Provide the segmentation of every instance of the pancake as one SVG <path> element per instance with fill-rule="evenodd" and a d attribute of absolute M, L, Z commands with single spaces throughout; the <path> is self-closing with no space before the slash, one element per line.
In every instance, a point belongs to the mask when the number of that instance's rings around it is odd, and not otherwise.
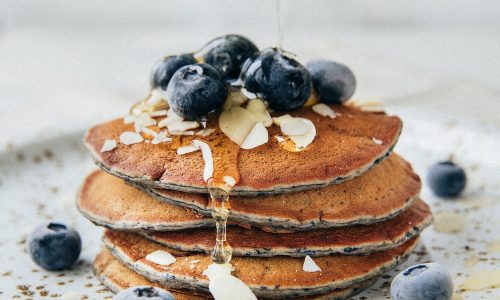
<path fill-rule="evenodd" d="M 174 291 L 166 287 L 150 281 L 129 269 L 113 257 L 109 250 L 103 249 L 97 256 L 94 262 L 93 268 L 96 276 L 107 288 L 116 293 L 124 289 L 135 286 L 152 286 L 162 288 L 170 291 L 175 296 L 177 300 L 194 300 L 211 298 L 210 295 L 190 295 L 185 291 Z M 308 297 L 308 299 L 323 300 L 337 300 L 346 299 L 360 292 L 373 284 L 378 278 L 374 278 L 354 285 L 344 289 L 338 289 L 323 295 L 312 297 Z M 303 298 L 294 298 L 298 300 Z"/>
<path fill-rule="evenodd" d="M 345 288 L 377 276 L 404 261 L 417 244 L 419 239 L 415 238 L 396 248 L 380 252 L 376 252 L 366 256 L 341 255 L 318 257 L 314 258 L 315 263 L 321 268 L 321 272 L 309 273 L 302 270 L 304 259 L 279 256 L 268 258 L 240 257 L 234 257 L 231 262 L 235 269 L 233 274 L 247 284 L 258 297 L 278 298 L 303 297 L 314 295 L 324 294 L 339 288 Z M 208 293 L 208 280 L 202 273 L 211 262 L 210 257 L 204 254 L 197 254 L 180 251 L 149 241 L 134 233 L 107 230 L 102 241 L 119 261 L 150 280 L 177 289 L 185 289 Z M 159 265 L 145 259 L 148 254 L 158 250 L 166 251 L 178 258 L 176 262 L 168 266 Z"/>
<path fill-rule="evenodd" d="M 94 223 L 98 225 L 114 229 L 129 230 L 155 230 L 160 231 L 190 229 L 201 227 L 214 226 L 213 220 L 202 216 L 191 209 L 158 201 L 130 186 L 125 184 L 122 180 L 101 171 L 94 171 L 87 176 L 82 185 L 77 197 L 77 207 L 81 214 Z"/>
<path fill-rule="evenodd" d="M 315 139 L 305 150 L 298 152 L 290 152 L 282 149 L 273 136 L 281 134 L 280 128 L 276 126 L 269 126 L 270 142 L 250 150 L 241 149 L 227 138 L 219 129 L 216 114 L 209 115 L 206 126 L 217 130 L 208 137 L 194 136 L 176 136 L 174 142 L 155 145 L 148 143 L 141 143 L 130 145 L 118 144 L 116 149 L 104 153 L 100 151 L 106 139 L 118 140 L 121 133 L 134 130 L 133 124 L 124 124 L 123 118 L 98 125 L 88 130 L 84 138 L 84 142 L 97 164 L 108 172 L 127 180 L 150 186 L 192 193 L 208 193 L 202 177 L 204 162 L 199 151 L 180 156 L 176 154 L 175 148 L 189 144 L 192 139 L 198 139 L 207 142 L 211 147 L 215 160 L 214 176 L 218 178 L 224 175 L 230 175 L 239 180 L 233 190 L 233 195 L 241 195 L 252 196 L 266 194 L 278 194 L 322 187 L 351 179 L 365 172 L 388 155 L 396 143 L 402 128 L 402 121 L 397 116 L 388 116 L 384 113 L 365 112 L 356 108 L 340 105 L 330 105 L 340 115 L 333 119 L 322 117 L 308 108 L 302 108 L 289 113 L 295 117 L 303 117 L 312 121 L 316 128 L 317 134 Z"/>
<path fill-rule="evenodd" d="M 325 188 L 275 196 L 244 197 L 240 196 L 231 197 L 231 207 L 230 222 L 249 227 L 258 227 L 266 231 L 279 232 L 308 230 L 362 224 L 369 224 L 392 218 L 413 204 L 421 188 L 420 178 L 414 173 L 409 164 L 396 154 L 392 154 L 389 158 L 365 174 L 347 182 Z M 162 231 L 211 226 L 211 222 L 201 218 L 195 213 L 191 209 L 204 216 L 210 217 L 211 204 L 208 196 L 203 194 L 191 194 L 175 191 L 151 189 L 143 186 L 138 187 L 163 203 L 157 201 L 134 188 L 128 186 L 121 180 L 103 172 L 94 172 L 85 179 L 79 194 L 77 205 L 82 214 L 97 224 L 117 229 Z M 176 206 L 189 208 L 185 210 Z"/>
<path fill-rule="evenodd" d="M 100 253 L 96 257 L 93 264 L 93 270 L 96 277 L 110 290 L 115 293 L 127 288 L 137 286 L 152 286 L 161 288 L 167 290 L 173 294 L 177 300 L 199 300 L 206 299 L 206 296 L 191 294 L 191 295 L 187 292 L 177 291 L 150 281 L 136 273 L 126 267 L 113 257 L 111 253 L 106 249 L 102 249 Z"/>
<path fill-rule="evenodd" d="M 363 225 L 290 233 L 269 233 L 258 230 L 251 230 L 236 226 L 227 229 L 227 239 L 233 250 L 233 256 L 248 256 L 269 257 L 279 255 L 296 257 L 311 256 L 324 256 L 338 253 L 347 254 L 362 254 L 395 248 L 412 238 L 418 236 L 422 230 L 432 222 L 432 217 L 429 206 L 419 199 L 413 206 L 393 219 L 371 225 Z M 170 232 L 142 232 L 141 234 L 147 238 L 177 250 L 210 253 L 213 249 L 215 229 L 203 229 Z"/>
<path fill-rule="evenodd" d="M 79 194 L 77 205 L 83 215 L 99 225 L 118 230 L 140 231 L 142 235 L 167 246 L 184 251 L 209 252 L 213 249 L 214 229 L 208 228 L 192 229 L 205 226 L 213 226 L 215 222 L 209 217 L 203 218 L 191 210 L 155 200 L 127 185 L 120 179 L 99 170 L 90 174 L 85 181 Z M 392 219 L 369 226 L 362 225 L 284 234 L 268 233 L 255 229 L 250 230 L 235 225 L 228 228 L 228 240 L 233 248 L 233 256 L 272 256 L 276 255 L 297 256 L 313 255 L 317 256 L 337 253 L 352 254 L 365 253 L 393 248 L 417 235 L 430 223 L 432 218 L 429 207 L 423 202 L 419 200 L 404 212 Z M 176 232 L 166 231 L 184 229 Z"/>
<path fill-rule="evenodd" d="M 331 185 L 323 188 L 273 196 L 244 197 L 240 196 L 231 197 L 230 203 L 231 207 L 230 222 L 258 227 L 266 231 L 277 232 L 283 232 L 307 230 L 364 224 L 370 224 L 392 218 L 406 209 L 416 200 L 421 188 L 421 180 L 413 171 L 410 164 L 403 160 L 400 156 L 393 154 L 379 165 L 363 175 L 337 185 Z M 161 190 L 139 185 L 133 185 L 159 200 L 193 209 L 205 216 L 210 216 L 211 201 L 209 195 L 199 194 L 192 194 L 163 189 Z"/>

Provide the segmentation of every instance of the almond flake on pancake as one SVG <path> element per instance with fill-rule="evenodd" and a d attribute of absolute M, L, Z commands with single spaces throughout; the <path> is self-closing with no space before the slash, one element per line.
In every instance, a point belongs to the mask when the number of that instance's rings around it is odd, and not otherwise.
<path fill-rule="evenodd" d="M 149 114 L 151 117 L 155 117 L 166 116 L 167 114 L 167 110 L 160 110 L 158 111 L 154 111 L 149 113 Z"/>
<path fill-rule="evenodd" d="M 270 115 L 264 102 L 260 99 L 251 99 L 247 105 L 247 110 L 253 113 L 255 118 L 259 121 L 261 121 L 265 127 L 270 127 L 273 123 L 273 121 Z"/>
<path fill-rule="evenodd" d="M 211 150 L 208 144 L 202 141 L 198 140 L 193 140 L 192 142 L 194 146 L 196 146 L 200 148 L 202 152 L 202 157 L 204 161 L 204 165 L 203 180 L 207 183 L 209 179 L 213 177 L 213 159 Z"/>
<path fill-rule="evenodd" d="M 149 260 L 150 261 L 159 265 L 167 266 L 172 264 L 176 262 L 176 258 L 171 254 L 168 252 L 162 250 L 158 250 L 146 255 L 145 259 Z"/>
<path fill-rule="evenodd" d="M 273 117 L 273 122 L 276 126 L 280 126 L 282 121 L 286 119 L 292 118 L 292 116 L 288 114 L 284 114 L 286 115 L 283 115 L 279 117 Z"/>
<path fill-rule="evenodd" d="M 243 149 L 252 149 L 264 144 L 267 143 L 269 138 L 267 129 L 266 128 L 263 123 L 259 121 L 254 126 L 248 134 L 241 145 L 239 146 Z"/>
<path fill-rule="evenodd" d="M 107 152 L 112 150 L 116 148 L 117 144 L 115 140 L 113 139 L 106 139 L 101 149 L 101 152 Z"/>
<path fill-rule="evenodd" d="M 328 106 L 326 104 L 320 103 L 312 106 L 312 110 L 318 114 L 324 117 L 328 117 L 332 119 L 334 119 L 336 116 L 335 112 Z"/>
<path fill-rule="evenodd" d="M 194 131 L 171 131 L 169 132 L 171 135 L 180 136 L 192 136 L 194 135 Z"/>
<path fill-rule="evenodd" d="M 321 269 L 313 260 L 308 254 L 305 258 L 303 266 L 303 271 L 308 272 L 319 272 L 323 271 Z"/>
<path fill-rule="evenodd" d="M 166 131 L 162 131 L 150 142 L 153 144 L 157 144 L 165 142 L 172 142 L 172 138 L 168 137 Z"/>
<path fill-rule="evenodd" d="M 125 131 L 120 136 L 120 143 L 127 145 L 129 145 L 143 142 L 145 140 L 144 139 L 141 135 L 141 134 L 135 132 Z"/>
<path fill-rule="evenodd" d="M 232 187 L 236 184 L 236 180 L 231 176 L 224 176 L 223 179 L 223 181 L 227 184 Z"/>
<path fill-rule="evenodd" d="M 281 130 L 284 134 L 289 136 L 294 135 L 294 136 L 306 134 L 310 127 L 310 124 L 307 119 L 303 118 L 288 118 L 284 120 L 283 120 L 280 125 Z"/>
<path fill-rule="evenodd" d="M 212 128 L 206 128 L 201 130 L 197 132 L 196 131 L 196 135 L 205 137 L 210 135 L 216 130 Z"/>
<path fill-rule="evenodd" d="M 183 146 L 178 148 L 177 151 L 177 155 L 182 155 L 194 152 L 200 150 L 200 147 L 194 146 L 195 145 L 190 145 L 188 146 Z"/>
<path fill-rule="evenodd" d="M 383 143 L 383 141 L 378 139 L 374 137 L 372 137 L 372 141 L 376 144 L 378 145 L 382 145 Z"/>
<path fill-rule="evenodd" d="M 158 133 L 157 133 L 153 130 L 149 128 L 145 127 L 146 128 L 142 128 L 142 132 L 155 138 L 158 136 Z"/>
<path fill-rule="evenodd" d="M 232 265 L 228 263 L 222 264 L 211 263 L 203 273 L 209 280 L 209 290 L 215 300 L 231 300 L 235 299 L 248 300 L 256 300 L 256 297 L 248 286 L 241 280 L 230 274 L 233 270 Z"/>
<path fill-rule="evenodd" d="M 167 127 L 170 132 L 175 131 L 186 131 L 192 129 L 198 128 L 201 125 L 196 121 L 182 121 L 178 122 L 175 122 L 168 124 L 167 123 Z"/>
<path fill-rule="evenodd" d="M 284 142 L 285 140 L 283 137 L 278 135 L 279 136 L 275 136 L 276 140 L 280 143 Z"/>

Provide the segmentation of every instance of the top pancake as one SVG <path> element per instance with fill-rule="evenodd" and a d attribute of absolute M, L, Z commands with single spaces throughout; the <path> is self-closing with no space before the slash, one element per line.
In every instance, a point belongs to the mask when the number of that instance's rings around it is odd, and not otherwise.
<path fill-rule="evenodd" d="M 148 143 L 141 143 L 130 145 L 118 144 L 114 150 L 102 153 L 100 151 L 106 139 L 114 139 L 118 141 L 121 133 L 125 131 L 134 131 L 133 124 L 124 124 L 123 119 L 119 119 L 95 126 L 87 131 L 84 141 L 96 162 L 105 170 L 124 179 L 155 187 L 187 192 L 208 193 L 203 178 L 204 162 L 199 151 L 180 156 L 176 154 L 175 148 L 189 143 L 194 139 L 203 140 L 209 144 L 214 156 L 214 175 L 231 175 L 236 178 L 239 170 L 239 181 L 232 191 L 232 195 L 244 195 L 275 194 L 310 189 L 344 181 L 362 174 L 387 155 L 395 145 L 401 131 L 402 125 L 400 118 L 382 113 L 365 112 L 358 109 L 341 105 L 331 105 L 332 109 L 340 115 L 333 119 L 318 115 L 309 108 L 303 108 L 289 113 L 293 116 L 307 118 L 314 123 L 317 133 L 315 140 L 304 150 L 299 152 L 290 152 L 282 149 L 273 136 L 281 134 L 280 128 L 274 125 L 268 128 L 270 137 L 269 142 L 251 150 L 241 149 L 224 135 L 218 127 L 217 116 L 211 114 L 207 122 L 208 128 L 216 128 L 215 132 L 208 137 L 194 136 L 175 137 L 174 142 L 155 145 Z"/>

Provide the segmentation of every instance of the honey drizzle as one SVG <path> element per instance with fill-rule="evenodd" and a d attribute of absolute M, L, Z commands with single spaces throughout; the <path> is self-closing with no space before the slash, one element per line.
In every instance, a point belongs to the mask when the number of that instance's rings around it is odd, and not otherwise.
<path fill-rule="evenodd" d="M 216 224 L 216 239 L 214 248 L 211 253 L 211 258 L 213 263 L 221 264 L 228 263 L 232 257 L 232 249 L 227 240 L 226 229 L 227 231 L 227 220 L 230 213 L 230 208 L 229 199 L 231 188 L 229 185 L 217 181 L 212 177 L 207 183 L 207 187 L 209 191 L 212 202 L 212 217 Z"/>

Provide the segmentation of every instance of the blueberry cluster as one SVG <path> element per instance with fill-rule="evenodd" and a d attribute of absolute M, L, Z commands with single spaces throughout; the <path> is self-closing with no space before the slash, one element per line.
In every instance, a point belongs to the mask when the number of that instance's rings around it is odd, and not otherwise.
<path fill-rule="evenodd" d="M 243 88 L 268 102 L 270 109 L 281 111 L 289 111 L 302 107 L 311 96 L 314 89 L 316 100 L 326 103 L 340 104 L 348 100 L 354 93 L 356 86 L 356 80 L 351 70 L 344 65 L 332 61 L 321 59 L 313 60 L 304 66 L 299 63 L 292 55 L 278 48 L 268 48 L 261 51 L 248 39 L 239 35 L 225 35 L 212 40 L 196 53 L 185 54 L 166 57 L 155 65 L 151 73 L 151 87 L 166 90 L 167 98 L 170 106 L 174 112 L 188 120 L 199 120 L 212 111 L 220 108 L 225 101 L 227 94 L 227 84 L 237 85 L 241 84 Z"/>

